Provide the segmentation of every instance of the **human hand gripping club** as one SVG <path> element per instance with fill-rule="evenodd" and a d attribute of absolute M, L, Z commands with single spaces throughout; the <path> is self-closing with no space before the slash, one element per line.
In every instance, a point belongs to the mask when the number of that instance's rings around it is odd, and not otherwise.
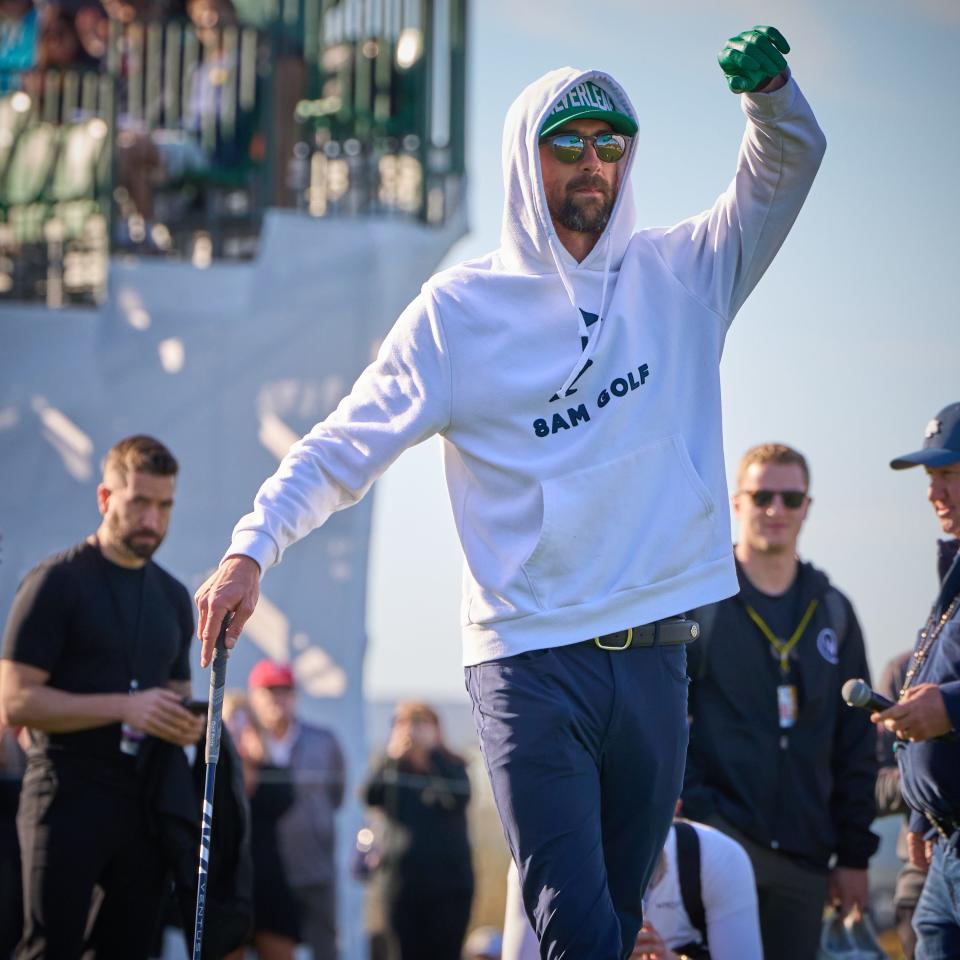
<path fill-rule="evenodd" d="M 718 60 L 731 91 L 737 94 L 748 92 L 770 92 L 784 85 L 786 80 L 787 63 L 783 55 L 790 52 L 790 46 L 779 30 L 771 26 L 756 26 L 729 39 L 718 55 Z"/>
<path fill-rule="evenodd" d="M 236 644 L 243 627 L 255 610 L 259 598 L 260 568 L 252 558 L 242 555 L 235 555 L 226 558 L 197 591 L 195 596 L 199 617 L 197 634 L 201 641 L 201 666 L 206 667 L 211 662 L 218 630 L 226 614 L 232 614 L 224 639 L 225 649 L 232 649 Z"/>

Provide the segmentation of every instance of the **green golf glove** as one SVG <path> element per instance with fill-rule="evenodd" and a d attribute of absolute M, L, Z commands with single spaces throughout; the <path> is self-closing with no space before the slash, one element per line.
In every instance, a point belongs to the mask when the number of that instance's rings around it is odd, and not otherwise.
<path fill-rule="evenodd" d="M 783 54 L 789 53 L 790 47 L 783 35 L 775 28 L 770 26 L 757 26 L 752 29 L 742 32 L 728 41 L 718 55 L 718 60 L 731 91 L 738 94 L 754 90 L 788 68 Z"/>

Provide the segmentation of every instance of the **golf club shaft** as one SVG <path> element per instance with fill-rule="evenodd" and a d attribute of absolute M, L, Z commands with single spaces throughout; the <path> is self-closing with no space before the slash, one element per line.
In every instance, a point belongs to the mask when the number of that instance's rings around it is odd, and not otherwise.
<path fill-rule="evenodd" d="M 206 894 L 212 825 L 216 770 L 219 754 L 222 724 L 222 711 L 228 655 L 224 639 L 232 616 L 229 612 L 224 618 L 217 638 L 212 662 L 208 709 L 205 759 L 206 763 L 198 876 L 198 883 L 193 952 L 193 960 L 201 960 Z"/>

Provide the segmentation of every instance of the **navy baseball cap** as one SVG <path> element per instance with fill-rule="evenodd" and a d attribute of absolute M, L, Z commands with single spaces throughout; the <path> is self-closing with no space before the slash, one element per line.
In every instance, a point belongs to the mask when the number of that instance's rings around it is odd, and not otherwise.
<path fill-rule="evenodd" d="M 907 454 L 891 461 L 890 466 L 896 470 L 910 468 L 919 465 L 929 467 L 941 467 L 960 462 L 960 402 L 945 407 L 928 423 L 925 430 L 922 450 Z"/>

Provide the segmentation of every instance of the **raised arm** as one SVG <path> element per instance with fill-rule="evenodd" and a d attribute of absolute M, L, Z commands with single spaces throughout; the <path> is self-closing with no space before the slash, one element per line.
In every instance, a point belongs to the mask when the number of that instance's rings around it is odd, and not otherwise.
<path fill-rule="evenodd" d="M 731 90 L 741 95 L 741 106 L 748 120 L 733 181 L 709 210 L 667 229 L 645 231 L 670 270 L 682 285 L 728 325 L 774 258 L 792 226 L 806 198 L 825 151 L 826 141 L 803 95 L 790 75 L 783 56 L 790 48 L 775 28 L 759 27 L 732 38 L 720 53 L 719 60 Z"/>

